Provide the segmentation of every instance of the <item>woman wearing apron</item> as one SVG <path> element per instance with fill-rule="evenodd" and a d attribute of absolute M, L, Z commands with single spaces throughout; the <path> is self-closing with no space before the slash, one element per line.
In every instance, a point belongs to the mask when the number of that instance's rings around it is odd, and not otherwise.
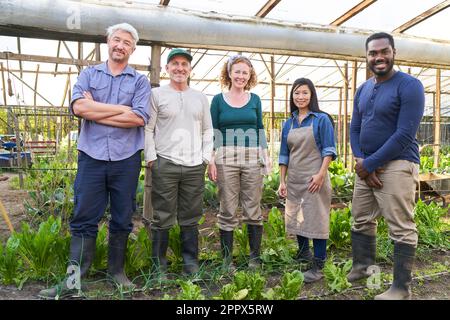
<path fill-rule="evenodd" d="M 285 215 L 286 231 L 297 236 L 299 248 L 297 259 L 301 262 L 312 264 L 312 268 L 305 273 L 305 283 L 317 281 L 323 277 L 322 271 L 326 258 L 326 241 L 329 236 L 329 222 L 331 199 L 331 185 L 328 173 L 328 167 L 331 161 L 336 158 L 333 124 L 331 117 L 319 109 L 317 94 L 313 84 L 309 79 L 301 78 L 294 82 L 290 95 L 291 116 L 285 123 L 283 127 L 279 159 L 280 169 L 280 178 L 279 195 L 286 198 Z M 309 248 L 309 239 L 313 239 L 314 257 Z"/>

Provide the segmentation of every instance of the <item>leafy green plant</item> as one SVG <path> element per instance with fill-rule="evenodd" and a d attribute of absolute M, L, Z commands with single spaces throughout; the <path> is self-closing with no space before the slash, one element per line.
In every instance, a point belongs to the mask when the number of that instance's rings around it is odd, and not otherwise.
<path fill-rule="evenodd" d="M 238 251 L 238 255 L 237 260 L 241 263 L 245 262 L 248 258 L 249 250 L 247 225 L 246 224 L 242 224 L 241 228 L 238 228 L 234 229 L 234 239 L 237 245 Z"/>
<path fill-rule="evenodd" d="M 439 155 L 439 162 L 438 167 L 434 166 L 434 152 L 433 147 L 429 146 L 425 146 L 421 151 L 420 162 L 420 173 L 427 173 L 431 172 L 438 173 L 446 173 L 450 172 L 450 147 L 448 146 L 441 147 Z"/>
<path fill-rule="evenodd" d="M 280 181 L 279 167 L 275 167 L 272 171 L 270 175 L 266 175 L 263 180 L 264 186 L 262 196 L 262 201 L 263 205 L 270 207 L 271 206 L 276 206 L 280 205 L 280 199 L 277 193 Z"/>
<path fill-rule="evenodd" d="M 330 224 L 329 245 L 337 249 L 349 248 L 351 244 L 351 213 L 349 208 L 346 208 L 338 210 L 331 210 L 330 219 Z"/>
<path fill-rule="evenodd" d="M 197 285 L 192 283 L 191 281 L 177 280 L 177 284 L 180 285 L 182 291 L 176 297 L 177 300 L 205 300 L 205 296 L 202 293 L 202 292 L 201 288 Z"/>
<path fill-rule="evenodd" d="M 171 262 L 171 266 L 170 266 L 173 271 L 175 271 L 181 266 L 182 262 L 181 247 L 182 249 L 181 238 L 181 229 L 179 225 L 177 224 L 170 229 L 169 234 L 169 248 L 171 249 L 172 253 L 172 254 L 168 256 L 168 258 Z"/>
<path fill-rule="evenodd" d="M 46 279 L 51 272 L 59 272 L 65 269 L 65 265 L 66 261 L 59 260 L 58 257 L 62 257 L 64 255 L 57 253 L 68 247 L 59 233 L 61 229 L 61 218 L 55 218 L 51 215 L 47 220 L 41 223 L 37 232 L 33 231 L 27 223 L 23 223 L 21 233 L 17 233 L 16 236 L 19 242 L 19 253 L 22 259 L 28 268 L 33 278 L 38 279 Z"/>
<path fill-rule="evenodd" d="M 266 237 L 263 240 L 261 259 L 263 262 L 266 269 L 270 270 L 277 266 L 292 263 L 292 256 L 291 251 L 295 250 L 292 240 L 288 239 L 286 235 L 283 216 L 280 210 L 275 207 L 273 207 L 269 213 L 267 221 L 263 223 Z"/>
<path fill-rule="evenodd" d="M 387 234 L 382 234 L 376 237 L 376 256 L 377 260 L 383 261 L 387 262 L 392 261 L 393 253 L 393 243 L 391 239 L 389 238 Z"/>
<path fill-rule="evenodd" d="M 281 282 L 281 286 L 277 286 L 273 288 L 270 288 L 267 292 L 263 294 L 263 297 L 269 300 L 295 300 L 298 296 L 300 292 L 304 282 L 304 276 L 302 272 L 296 270 L 291 273 L 287 272 L 283 275 Z"/>
<path fill-rule="evenodd" d="M 428 205 L 419 199 L 414 210 L 415 218 L 419 235 L 419 241 L 426 246 L 436 248 L 450 249 L 450 240 L 446 230 L 447 225 L 442 220 L 448 211 L 450 207 L 444 208 L 440 207 L 438 204 L 433 202 Z"/>
<path fill-rule="evenodd" d="M 240 271 L 234 274 L 234 285 L 236 286 L 236 290 L 239 291 L 246 289 L 248 290 L 247 298 L 250 300 L 258 300 L 262 299 L 262 293 L 266 283 L 266 280 L 260 273 L 256 272 L 255 273 L 251 272 Z"/>
<path fill-rule="evenodd" d="M 140 212 L 142 212 L 143 202 L 144 202 L 145 182 L 145 170 L 143 167 L 140 172 L 136 193 L 136 203 L 137 207 L 136 209 Z"/>
<path fill-rule="evenodd" d="M 246 288 L 239 290 L 238 290 L 236 285 L 234 283 L 230 283 L 225 285 L 224 285 L 220 291 L 220 292 L 219 296 L 214 297 L 215 301 L 220 299 L 225 300 L 244 300 L 247 296 L 249 292 L 250 291 Z"/>
<path fill-rule="evenodd" d="M 151 252 L 152 248 L 150 239 L 147 231 L 145 228 L 141 228 L 136 235 L 132 233 L 130 235 L 127 248 L 126 257 L 125 267 L 127 274 L 131 275 L 143 270 L 148 267 L 149 267 L 151 259 Z"/>
<path fill-rule="evenodd" d="M 332 161 L 328 169 L 329 174 L 332 188 L 333 192 L 333 202 L 346 202 L 351 201 L 354 187 L 355 177 L 355 173 L 351 172 L 346 169 L 343 162 L 339 161 Z"/>
<path fill-rule="evenodd" d="M 217 185 L 206 177 L 205 180 L 205 188 L 203 196 L 203 202 L 205 207 L 214 208 L 218 208 L 219 204 L 218 194 L 218 190 Z"/>
<path fill-rule="evenodd" d="M 15 283 L 17 285 L 20 281 L 21 274 L 19 271 L 22 263 L 22 259 L 18 259 L 18 254 L 19 240 L 15 237 L 10 237 L 4 247 L 0 242 L 0 282 L 6 285 Z"/>
<path fill-rule="evenodd" d="M 108 244 L 107 231 L 107 227 L 105 223 L 103 223 L 99 228 L 97 235 L 96 242 L 96 248 L 95 255 L 93 263 L 93 268 L 96 270 L 105 270 L 107 267 Z"/>
<path fill-rule="evenodd" d="M 347 260 L 346 262 L 338 264 L 334 264 L 330 258 L 325 264 L 323 271 L 328 288 L 333 292 L 341 292 L 347 288 L 351 287 L 351 283 L 347 280 L 347 276 L 351 269 L 352 265 L 352 260 Z"/>
<path fill-rule="evenodd" d="M 285 226 L 283 216 L 280 210 L 275 207 L 273 207 L 269 213 L 268 215 L 267 222 L 264 223 L 264 230 L 266 234 L 268 239 L 284 238 L 286 237 Z"/>

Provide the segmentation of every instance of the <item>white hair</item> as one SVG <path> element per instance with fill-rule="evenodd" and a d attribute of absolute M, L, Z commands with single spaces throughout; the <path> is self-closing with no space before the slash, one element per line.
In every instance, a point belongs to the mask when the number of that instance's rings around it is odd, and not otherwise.
<path fill-rule="evenodd" d="M 139 39 L 138 33 L 136 29 L 131 25 L 127 23 L 121 23 L 119 24 L 113 25 L 107 28 L 106 32 L 107 38 L 109 38 L 113 35 L 112 34 L 119 30 L 125 31 L 131 34 L 131 35 L 135 42 L 135 47 Z"/>

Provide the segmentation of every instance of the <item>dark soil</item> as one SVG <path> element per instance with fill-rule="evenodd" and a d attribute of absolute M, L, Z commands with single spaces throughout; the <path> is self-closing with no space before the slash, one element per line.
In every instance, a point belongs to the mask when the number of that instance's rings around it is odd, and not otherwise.
<path fill-rule="evenodd" d="M 428 252 L 417 260 L 414 271 L 413 290 L 413 300 L 450 300 L 450 252 L 435 250 Z M 164 286 L 155 285 L 150 289 L 137 291 L 132 294 L 127 293 L 123 295 L 105 280 L 103 274 L 95 274 L 89 280 L 89 290 L 83 298 L 104 300 L 115 299 L 144 300 L 158 300 L 163 298 L 165 293 L 173 297 L 179 293 L 179 289 L 174 281 Z M 305 284 L 300 293 L 299 299 L 350 300 L 362 300 L 373 299 L 373 296 L 387 289 L 390 284 L 386 283 L 376 290 L 369 290 L 361 283 L 341 293 L 332 293 L 327 289 L 325 280 L 312 284 Z M 23 205 L 24 200 L 28 197 L 27 192 L 22 190 L 14 190 L 10 188 L 10 179 L 16 175 L 9 173 L 4 173 L 9 179 L 0 182 L 0 198 L 15 229 L 19 229 L 21 222 L 27 219 Z M 33 281 L 27 281 L 20 289 L 13 285 L 0 285 L 0 300 L 30 300 L 39 299 L 36 294 L 41 290 L 53 284 Z M 215 210 L 207 210 L 205 222 L 200 226 L 200 232 L 210 244 L 215 243 L 211 249 L 219 251 L 219 243 L 216 224 Z M 216 295 L 221 287 L 221 283 L 228 283 L 227 279 L 231 279 L 231 275 L 225 275 L 225 281 L 218 282 L 206 280 L 197 280 L 207 298 Z M 0 218 L 0 241 L 4 241 L 11 234 L 3 218 Z M 266 288 L 278 285 L 280 280 L 280 275 L 276 274 L 269 275 L 265 274 L 267 281 Z M 134 220 L 135 231 L 147 225 L 146 221 L 137 215 Z M 386 274 L 392 273 L 392 263 L 380 263 L 381 271 Z M 447 268 L 443 271 L 436 272 L 436 263 Z M 144 282 L 142 277 L 135 282 L 142 286 Z M 178 279 L 180 274 L 172 274 L 172 279 Z M 269 209 L 265 209 L 263 214 L 266 218 Z M 350 258 L 350 252 L 345 254 Z"/>

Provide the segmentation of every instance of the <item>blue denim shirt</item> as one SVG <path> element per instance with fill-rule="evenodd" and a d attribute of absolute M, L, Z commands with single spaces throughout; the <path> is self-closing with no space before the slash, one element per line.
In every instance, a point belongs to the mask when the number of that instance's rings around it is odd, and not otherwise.
<path fill-rule="evenodd" d="M 332 156 L 333 161 L 337 156 L 335 143 L 333 126 L 327 114 L 318 112 L 309 112 L 306 117 L 302 122 L 300 127 L 298 120 L 298 111 L 296 110 L 291 118 L 287 119 L 283 126 L 279 158 L 279 164 L 288 166 L 290 151 L 287 142 L 287 138 L 292 124 L 292 129 L 310 126 L 312 122 L 313 128 L 313 133 L 316 144 L 321 154 L 322 158 L 326 156 Z"/>
<path fill-rule="evenodd" d="M 91 66 L 83 70 L 80 74 L 74 87 L 69 111 L 73 114 L 72 104 L 78 99 L 83 98 L 83 91 L 89 91 L 92 95 L 95 101 L 103 103 L 130 106 L 133 112 L 142 118 L 146 124 L 149 120 L 150 106 L 149 108 L 151 91 L 149 82 L 145 76 L 137 72 L 128 65 L 120 74 L 116 76 L 111 75 L 106 62 L 95 66 Z M 100 124 L 91 120 L 83 120 L 80 135 L 78 141 L 78 150 L 83 151 L 91 157 L 98 160 L 111 161 L 116 161 L 128 158 L 140 150 L 144 149 L 144 127 L 122 128 Z"/>

